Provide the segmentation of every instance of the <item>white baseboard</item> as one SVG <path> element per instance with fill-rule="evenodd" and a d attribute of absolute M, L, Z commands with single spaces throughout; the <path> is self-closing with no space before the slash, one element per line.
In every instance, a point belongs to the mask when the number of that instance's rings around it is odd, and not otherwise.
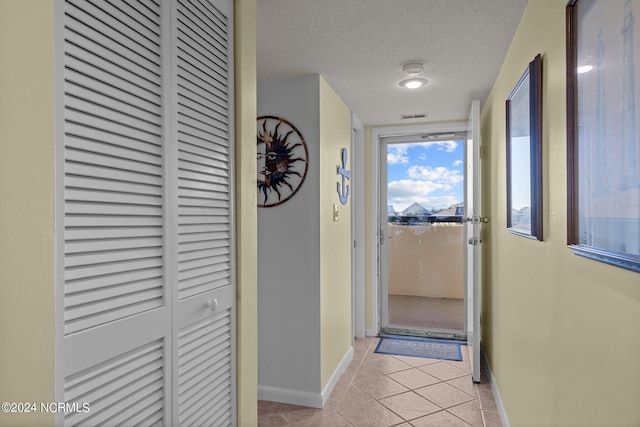
<path fill-rule="evenodd" d="M 337 367 L 324 388 L 321 394 L 322 398 L 322 408 L 327 401 L 336 384 L 351 362 L 353 358 L 354 352 L 353 346 L 350 346 L 348 350 Z"/>
<path fill-rule="evenodd" d="M 486 365 L 486 370 L 489 378 L 488 379 L 490 382 L 492 391 L 494 398 L 500 417 L 503 427 L 511 427 L 499 392 L 498 387 L 492 374 L 491 367 L 483 347 L 480 348 L 483 354 L 483 359 Z"/>
<path fill-rule="evenodd" d="M 378 335 L 378 332 L 376 330 L 372 329 L 366 329 L 365 331 L 365 335 L 369 337 L 376 336 Z"/>
<path fill-rule="evenodd" d="M 353 359 L 353 348 L 351 345 L 332 375 L 321 393 L 317 393 L 306 391 L 276 387 L 262 385 L 258 385 L 258 400 L 262 400 L 316 408 L 322 408 L 328 399 L 336 384 Z"/>
<path fill-rule="evenodd" d="M 305 391 L 275 387 L 260 385 L 258 385 L 258 400 L 263 400 L 272 402 L 276 402 L 307 407 L 322 408 L 322 397 L 320 393 L 316 393 Z"/>

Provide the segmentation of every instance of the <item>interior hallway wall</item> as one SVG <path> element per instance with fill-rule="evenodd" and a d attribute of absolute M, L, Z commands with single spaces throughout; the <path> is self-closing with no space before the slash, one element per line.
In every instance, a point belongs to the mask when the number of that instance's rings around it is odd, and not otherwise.
<path fill-rule="evenodd" d="M 0 6 L 0 402 L 54 402 L 54 317 L 55 313 L 54 290 L 54 176 L 54 83 L 53 76 L 54 2 L 50 0 L 34 1 L 2 0 Z M 25 414 L 0 412 L 0 425 L 24 426 L 53 425 L 53 415 L 44 413 Z"/>
<path fill-rule="evenodd" d="M 482 112 L 483 168 L 483 216 L 492 217 L 483 232 L 482 338 L 511 426 L 582 426 L 640 426 L 640 344 L 637 327 L 640 323 L 640 274 L 574 255 L 566 244 L 567 227 L 566 144 L 566 117 L 565 0 L 537 0 L 529 2 L 496 81 Z M 541 242 L 513 235 L 506 228 L 506 203 L 505 100 L 531 60 L 539 53 L 543 55 L 543 191 L 545 240 Z"/>
<path fill-rule="evenodd" d="M 348 149 L 347 162 L 344 168 L 351 171 L 351 112 L 320 75 L 320 207 L 320 240 L 321 332 L 321 387 L 323 391 L 350 348 L 352 341 L 351 234 L 351 205 L 352 195 L 349 196 L 345 205 L 341 204 L 337 190 L 338 183 L 342 186 L 341 176 L 337 172 L 338 165 L 342 166 L 342 148 Z M 337 222 L 332 219 L 334 206 L 338 207 L 339 215 Z M 345 180 L 345 184 L 352 188 L 349 180 Z"/>
<path fill-rule="evenodd" d="M 258 116 L 277 116 L 285 119 L 294 125 L 304 137 L 308 151 L 309 165 L 305 180 L 297 193 L 283 204 L 266 208 L 258 208 L 258 306 L 259 331 L 258 365 L 259 387 L 263 389 L 317 393 L 320 387 L 320 224 L 319 191 L 319 75 L 282 80 L 258 82 Z"/>
<path fill-rule="evenodd" d="M 306 178 L 296 194 L 283 204 L 258 210 L 258 268 L 259 290 L 258 316 L 259 320 L 258 373 L 260 398 L 307 406 L 321 407 L 327 386 L 339 375 L 351 348 L 351 233 L 350 202 L 343 206 L 339 202 L 336 185 L 340 179 L 336 169 L 341 160 L 341 147 L 349 148 L 351 137 L 351 113 L 320 75 L 311 75 L 283 80 L 263 81 L 258 82 L 258 116 L 276 116 L 286 119 L 300 131 L 307 145 L 309 164 Z M 333 205 L 339 205 L 339 221 L 333 222 Z"/>

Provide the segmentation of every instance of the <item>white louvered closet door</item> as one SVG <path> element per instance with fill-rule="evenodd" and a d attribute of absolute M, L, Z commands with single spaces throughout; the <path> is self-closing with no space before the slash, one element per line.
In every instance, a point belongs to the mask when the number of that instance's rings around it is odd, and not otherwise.
<path fill-rule="evenodd" d="M 178 403 L 178 421 L 180 425 L 202 425 L 219 426 L 230 425 L 235 391 L 231 375 L 235 370 L 233 340 L 235 334 L 233 306 L 234 296 L 231 241 L 232 235 L 232 194 L 231 190 L 232 138 L 231 117 L 233 113 L 232 83 L 229 72 L 233 60 L 231 42 L 231 2 L 226 13 L 206 0 L 178 0 L 175 12 L 175 90 L 174 103 L 178 122 L 174 130 L 177 142 L 177 265 L 177 281 L 174 329 L 176 345 L 174 356 L 178 366 L 174 383 Z"/>
<path fill-rule="evenodd" d="M 55 7 L 64 7 L 64 70 L 64 132 L 62 154 L 57 157 L 65 176 L 57 181 L 61 207 L 58 286 L 57 361 L 57 400 L 90 404 L 90 411 L 59 414 L 56 422 L 67 425 L 232 425 L 235 421 L 235 341 L 232 172 L 233 155 L 232 0 L 59 0 Z"/>

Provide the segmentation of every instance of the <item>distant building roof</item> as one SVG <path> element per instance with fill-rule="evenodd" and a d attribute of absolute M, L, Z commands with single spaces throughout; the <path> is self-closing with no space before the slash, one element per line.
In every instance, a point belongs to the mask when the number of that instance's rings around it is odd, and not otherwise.
<path fill-rule="evenodd" d="M 435 215 L 439 217 L 454 216 L 463 216 L 464 214 L 464 204 L 465 203 L 461 202 L 459 203 L 451 206 L 451 207 L 438 211 Z"/>
<path fill-rule="evenodd" d="M 403 215 L 412 214 L 421 214 L 428 213 L 428 210 L 426 209 L 418 203 L 416 201 L 405 209 L 402 212 Z"/>

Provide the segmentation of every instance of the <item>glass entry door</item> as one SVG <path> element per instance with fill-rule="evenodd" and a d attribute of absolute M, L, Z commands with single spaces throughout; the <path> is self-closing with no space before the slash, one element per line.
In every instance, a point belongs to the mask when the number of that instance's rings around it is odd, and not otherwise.
<path fill-rule="evenodd" d="M 383 332 L 460 339 L 465 339 L 464 234 L 464 202 L 465 148 L 466 132 L 453 133 L 445 133 L 381 138 L 381 178 L 380 199 L 382 204 L 386 203 L 386 211 L 381 207 L 380 259 L 381 293 L 381 328 Z"/>

